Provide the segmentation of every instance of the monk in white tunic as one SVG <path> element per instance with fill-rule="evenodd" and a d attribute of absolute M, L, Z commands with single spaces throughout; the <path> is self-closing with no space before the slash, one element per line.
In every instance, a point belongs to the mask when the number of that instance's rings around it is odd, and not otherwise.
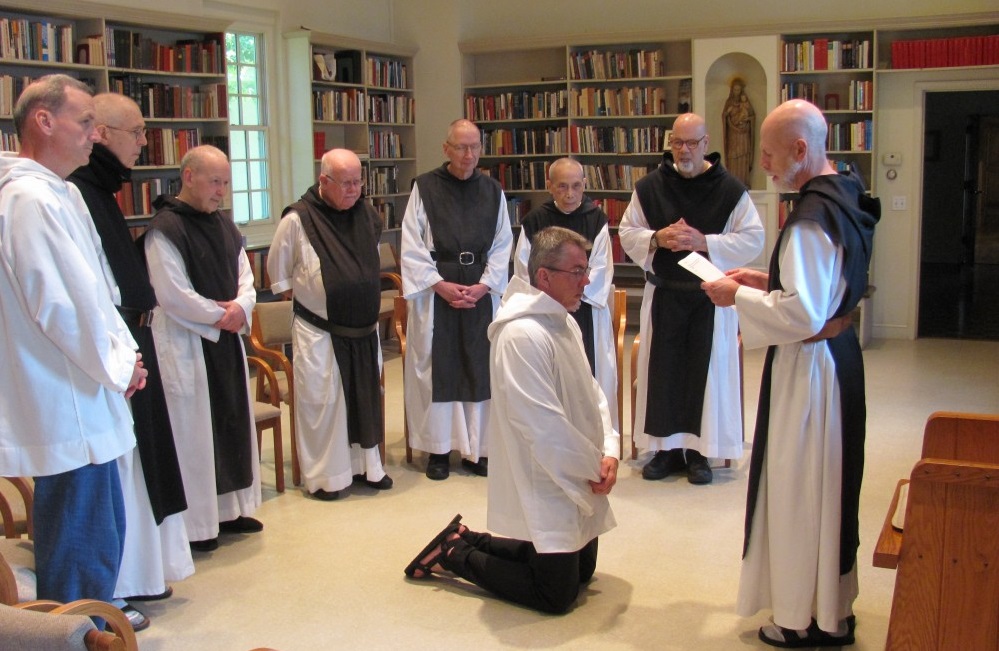
<path fill-rule="evenodd" d="M 507 600 L 548 613 L 564 613 L 575 603 L 581 586 L 592 578 L 597 560 L 597 537 L 616 526 L 607 497 L 617 479 L 619 436 L 612 426 L 605 396 L 590 372 L 579 329 L 568 313 L 578 308 L 588 279 L 586 239 L 567 229 L 552 227 L 537 234 L 528 266 L 534 287 L 517 277 L 512 279 L 494 323 L 489 327 L 494 408 L 491 417 L 493 449 L 488 498 L 488 529 L 506 537 L 471 531 L 456 518 L 405 568 L 408 576 L 422 579 L 445 569 Z"/>
<path fill-rule="evenodd" d="M 586 353 L 592 372 L 600 385 L 608 402 L 614 428 L 619 431 L 617 395 L 617 363 L 613 332 L 610 301 L 614 278 L 614 268 L 607 214 L 585 194 L 585 179 L 583 167 L 578 161 L 563 157 L 549 166 L 547 186 L 552 198 L 531 211 L 524 217 L 515 255 L 514 270 L 516 275 L 529 283 L 528 266 L 532 240 L 537 233 L 549 226 L 559 226 L 577 232 L 591 242 L 592 248 L 589 253 L 589 283 L 585 289 L 580 308 L 571 314 L 580 328 Z"/>
<path fill-rule="evenodd" d="M 145 372 L 133 338 L 114 306 L 120 295 L 84 201 L 76 187 L 63 179 L 88 160 L 93 145 L 98 139 L 92 93 L 84 83 L 65 75 L 47 75 L 28 85 L 14 107 L 14 124 L 21 140 L 21 151 L 0 154 L 0 447 L 0 476 L 34 476 L 34 543 L 38 598 L 66 602 L 84 598 L 110 601 L 119 568 L 126 525 L 116 459 L 134 448 L 135 440 L 126 398 L 145 385 Z"/>
<path fill-rule="evenodd" d="M 362 167 L 357 155 L 347 149 L 332 149 L 323 156 L 320 178 L 298 201 L 287 208 L 275 233 L 267 260 L 272 290 L 294 300 L 293 349 L 298 450 L 307 491 L 315 498 L 328 501 L 336 500 L 355 479 L 382 491 L 394 484 L 383 469 L 378 446 L 385 439 L 380 387 L 381 351 L 377 326 L 381 300 L 379 242 L 383 223 L 374 208 L 362 196 Z"/>
<path fill-rule="evenodd" d="M 507 285 L 512 239 L 505 196 L 499 184 L 476 169 L 481 151 L 480 129 L 466 119 L 452 122 L 443 150 L 449 162 L 417 177 L 402 223 L 401 264 L 404 296 L 409 300 L 404 391 L 411 446 L 429 453 L 426 476 L 439 481 L 449 477 L 449 452 L 459 450 L 463 466 L 475 474 L 487 475 L 487 447 L 490 400 L 487 329 Z"/>
<path fill-rule="evenodd" d="M 142 251 L 134 240 L 115 195 L 128 180 L 145 144 L 145 122 L 139 107 L 131 98 L 115 93 L 103 93 L 95 97 L 97 128 L 101 138 L 94 146 L 89 164 L 76 170 L 69 178 L 79 189 L 87 205 L 120 292 L 119 311 L 140 347 L 148 375 L 146 389 L 131 396 L 130 403 L 135 424 L 136 448 L 118 459 L 127 523 L 124 552 L 113 603 L 124 611 L 136 631 L 149 626 L 149 619 L 125 600 L 156 600 L 173 594 L 166 581 L 178 581 L 194 573 L 194 565 L 181 512 L 187 508 L 177 455 L 150 325 L 151 310 L 155 307 L 155 297 Z"/>
<path fill-rule="evenodd" d="M 637 397 L 634 417 L 635 444 L 654 453 L 641 474 L 646 480 L 660 480 L 675 472 L 685 471 L 690 484 L 709 484 L 714 477 L 707 458 L 741 458 L 743 446 L 738 357 L 738 322 L 734 311 L 715 308 L 700 289 L 700 279 L 676 263 L 693 252 L 700 252 L 723 271 L 750 262 L 762 252 L 765 232 L 754 205 L 743 185 L 722 166 L 718 153 L 707 154 L 710 140 L 702 117 L 689 112 L 677 118 L 661 165 L 638 181 L 619 230 L 622 246 L 630 258 L 647 273 L 640 316 L 640 341 L 637 362 Z"/>
<path fill-rule="evenodd" d="M 746 347 L 768 346 L 751 461 L 744 554 L 737 609 L 744 617 L 769 607 L 774 621 L 758 631 L 761 641 L 784 648 L 846 645 L 854 642 L 853 602 L 857 595 L 858 507 L 863 466 L 866 411 L 862 355 L 850 316 L 866 289 L 874 227 L 880 216 L 880 202 L 866 195 L 862 182 L 854 173 L 837 174 L 825 157 L 826 123 L 820 110 L 801 99 L 780 104 L 764 121 L 761 131 L 761 164 L 781 192 L 799 192 L 798 201 L 779 236 L 767 274 L 745 269 L 730 270 L 728 277 L 703 286 L 716 306 L 736 306 Z"/>
<path fill-rule="evenodd" d="M 211 551 L 218 547 L 218 533 L 251 533 L 261 531 L 262 523 L 250 517 L 261 503 L 258 453 L 250 399 L 248 370 L 241 335 L 247 332 L 256 298 L 251 268 L 233 220 L 218 210 L 229 184 L 229 164 L 224 152 L 206 144 L 190 150 L 181 162 L 181 190 L 177 197 L 160 197 L 145 243 L 150 278 L 159 304 L 153 315 L 153 330 L 189 508 L 183 516 L 193 551 Z"/>

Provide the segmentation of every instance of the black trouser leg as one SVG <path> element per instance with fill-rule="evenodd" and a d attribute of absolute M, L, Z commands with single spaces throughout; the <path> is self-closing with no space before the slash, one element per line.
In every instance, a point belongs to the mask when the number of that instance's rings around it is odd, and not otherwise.
<path fill-rule="evenodd" d="M 538 554 L 532 543 L 469 532 L 463 538 L 454 542 L 449 554 L 441 562 L 442 566 L 469 581 L 505 599 L 540 611 L 557 614 L 565 613 L 576 600 L 581 582 L 589 580 L 595 568 L 597 547 L 595 539 L 578 552 Z"/>

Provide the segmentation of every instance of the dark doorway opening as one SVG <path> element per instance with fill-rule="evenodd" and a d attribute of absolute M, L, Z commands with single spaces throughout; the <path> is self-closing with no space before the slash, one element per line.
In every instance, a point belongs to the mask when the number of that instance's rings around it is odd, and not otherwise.
<path fill-rule="evenodd" d="M 918 337 L 932 337 L 999 340 L 999 257 L 993 253 L 993 241 L 999 234 L 999 91 L 970 91 L 966 92 L 931 92 L 926 95 L 922 213 Z"/>

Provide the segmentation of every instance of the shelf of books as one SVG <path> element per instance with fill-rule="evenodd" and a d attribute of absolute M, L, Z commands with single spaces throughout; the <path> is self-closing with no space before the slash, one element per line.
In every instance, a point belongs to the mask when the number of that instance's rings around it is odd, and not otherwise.
<path fill-rule="evenodd" d="M 828 34 L 805 34 L 783 35 L 781 47 L 780 101 L 791 99 L 806 99 L 823 109 L 829 125 L 827 148 L 830 157 L 840 169 L 853 168 L 861 175 L 868 189 L 872 188 L 875 100 L 875 32 L 868 31 Z"/>
<path fill-rule="evenodd" d="M 97 92 L 116 92 L 134 98 L 147 122 L 147 144 L 137 162 L 131 181 L 125 183 L 117 198 L 126 216 L 136 218 L 136 224 L 144 223 L 152 212 L 152 203 L 159 194 L 177 192 L 179 184 L 179 161 L 187 150 L 200 144 L 213 144 L 228 153 L 228 104 L 222 31 L 197 31 L 167 26 L 126 23 L 72 14 L 53 15 L 0 8 L 0 133 L 4 150 L 16 150 L 19 146 L 12 125 L 12 108 L 26 84 L 49 73 L 64 73 L 80 79 Z"/>
<path fill-rule="evenodd" d="M 356 47 L 355 42 L 344 46 L 336 37 L 312 35 L 310 62 L 313 110 L 313 156 L 317 173 L 322 155 L 331 148 L 342 147 L 355 151 L 362 161 L 366 195 L 381 215 L 387 229 L 399 228 L 416 170 L 415 103 L 413 93 L 412 56 L 407 54 L 389 54 Z"/>
<path fill-rule="evenodd" d="M 483 152 L 479 168 L 499 180 L 507 195 L 511 222 L 516 226 L 532 206 L 548 199 L 545 183 L 547 166 L 558 157 L 571 156 L 583 163 L 588 195 L 601 205 L 610 218 L 614 261 L 628 271 L 633 267 L 621 248 L 616 231 L 636 181 L 656 167 L 661 157 L 663 140 L 678 115 L 691 110 L 692 49 L 690 40 L 645 43 L 587 44 L 500 51 L 476 50 L 474 46 L 463 48 L 463 86 L 466 117 L 479 125 L 483 136 Z"/>

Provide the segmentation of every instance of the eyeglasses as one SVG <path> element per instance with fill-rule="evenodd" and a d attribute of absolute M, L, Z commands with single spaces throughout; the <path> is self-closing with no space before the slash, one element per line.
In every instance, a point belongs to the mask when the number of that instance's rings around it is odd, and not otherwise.
<path fill-rule="evenodd" d="M 449 142 L 445 143 L 453 149 L 463 155 L 469 153 L 477 154 L 481 151 L 482 147 L 481 143 L 477 143 L 468 145 L 461 145 Z"/>
<path fill-rule="evenodd" d="M 348 191 L 354 188 L 363 188 L 365 184 L 364 180 L 359 179 L 355 179 L 343 181 L 338 181 L 326 175 L 327 180 L 341 188 L 344 191 Z"/>
<path fill-rule="evenodd" d="M 670 139 L 669 144 L 672 150 L 678 151 L 682 150 L 683 146 L 686 145 L 690 151 L 694 149 L 706 138 L 706 135 L 698 139 L 694 140 Z"/>
<path fill-rule="evenodd" d="M 544 268 L 554 272 L 565 273 L 571 275 L 577 282 L 585 276 L 588 277 L 592 267 L 579 267 L 569 270 L 565 270 L 547 266 L 542 268 Z"/>
<path fill-rule="evenodd" d="M 139 127 L 132 129 L 124 129 L 109 125 L 103 125 L 110 129 L 127 133 L 131 134 L 136 140 L 138 140 L 146 135 L 147 131 L 147 127 Z"/>

